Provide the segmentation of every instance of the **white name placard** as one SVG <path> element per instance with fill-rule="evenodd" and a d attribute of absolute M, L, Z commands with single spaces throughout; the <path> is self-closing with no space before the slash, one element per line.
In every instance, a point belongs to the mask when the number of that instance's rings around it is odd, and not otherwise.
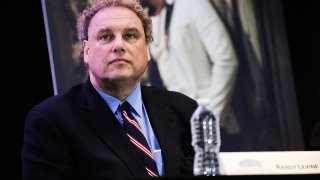
<path fill-rule="evenodd" d="M 267 152 L 220 152 L 219 156 L 220 170 L 220 175 L 259 175 L 290 174 L 320 174 L 320 151 L 269 151 Z"/>

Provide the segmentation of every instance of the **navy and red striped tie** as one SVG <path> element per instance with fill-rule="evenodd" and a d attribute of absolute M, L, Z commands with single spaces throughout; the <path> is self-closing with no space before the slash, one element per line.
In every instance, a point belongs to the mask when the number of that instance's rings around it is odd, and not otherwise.
<path fill-rule="evenodd" d="M 130 105 L 127 101 L 123 101 L 120 105 L 122 118 L 123 119 L 124 131 L 125 129 L 127 135 L 134 146 L 137 150 L 138 153 L 142 159 L 145 165 L 145 168 L 147 172 L 150 176 L 155 177 L 159 176 L 155 160 L 144 135 L 140 127 L 133 116 L 130 112 Z"/>

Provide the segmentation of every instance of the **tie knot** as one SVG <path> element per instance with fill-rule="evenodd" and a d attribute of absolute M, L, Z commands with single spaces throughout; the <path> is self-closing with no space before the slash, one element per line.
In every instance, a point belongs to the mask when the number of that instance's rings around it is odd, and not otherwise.
<path fill-rule="evenodd" d="M 124 111 L 130 112 L 130 104 L 126 101 L 122 101 L 120 104 L 121 110 L 125 110 Z"/>

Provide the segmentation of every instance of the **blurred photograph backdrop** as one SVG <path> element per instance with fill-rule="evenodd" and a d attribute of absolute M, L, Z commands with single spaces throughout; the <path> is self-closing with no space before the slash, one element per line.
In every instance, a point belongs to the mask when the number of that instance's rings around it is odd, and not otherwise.
<path fill-rule="evenodd" d="M 318 21 L 319 13 L 317 1 L 294 1 L 288 0 L 220 1 L 213 4 L 228 29 L 237 53 L 237 59 L 239 64 L 231 103 L 238 121 L 240 129 L 239 133 L 232 135 L 224 135 L 222 143 L 231 151 L 270 150 L 279 149 L 300 150 L 298 149 L 312 150 L 310 143 L 310 137 L 316 123 L 320 121 L 320 97 L 318 53 L 320 39 Z M 64 59 L 65 63 L 76 64 L 72 66 L 63 66 L 64 70 L 54 69 L 50 61 L 53 60 L 59 64 L 59 56 L 72 56 L 72 51 L 64 51 L 62 47 L 76 43 L 77 39 L 74 30 L 75 16 L 70 9 L 70 0 L 56 0 L 46 1 L 41 0 L 37 1 L 22 1 L 14 5 L 6 0 L 2 12 L 4 17 L 3 39 L 6 56 L 3 67 L 10 69 L 4 77 L 3 89 L 9 91 L 9 97 L 5 98 L 5 107 L 2 124 L 1 137 L 3 144 L 1 151 L 1 159 L 4 165 L 3 179 L 21 179 L 21 148 L 23 137 L 24 120 L 27 114 L 34 105 L 72 85 L 81 82 L 86 76 L 84 67 L 74 68 L 83 60 Z M 59 81 L 65 85 L 57 85 L 52 72 L 62 77 Z M 84 1 L 76 0 L 79 10 L 85 6 Z M 81 69 L 77 80 L 66 80 L 78 76 L 73 74 L 79 71 L 74 69 Z M 304 145 L 301 145 L 301 130 L 302 128 Z M 240 28 L 240 21 L 244 29 L 236 30 L 232 28 Z M 159 76 L 155 76 L 156 82 L 159 82 Z M 58 42 L 53 41 L 64 35 Z M 250 25 L 250 21 L 254 21 L 256 25 Z M 44 5 L 47 11 L 45 15 L 43 9 Z M 252 8 L 243 12 L 248 6 Z M 61 18 L 58 20 L 54 20 L 56 16 Z M 60 33 L 54 34 L 58 28 Z M 251 59 L 243 57 L 251 55 Z M 294 88 L 292 84 L 292 78 L 294 78 Z M 257 52 L 261 55 L 252 56 Z M 152 84 L 157 87 L 162 84 Z M 69 27 L 69 31 L 62 28 Z M 251 74 L 258 74 L 258 76 L 251 76 Z M 249 38 L 251 45 L 247 44 Z M 245 23 L 243 17 L 247 17 Z M 244 43 L 244 46 L 236 47 Z M 239 48 L 245 49 L 239 52 Z M 76 52 L 74 56 L 80 56 Z M 244 109 L 242 115 L 240 110 Z M 13 16 L 13 12 L 18 14 Z M 7 92 L 2 94 L 7 96 Z M 53 47 L 60 50 L 56 51 Z M 63 73 L 71 73 L 67 75 Z"/>
<path fill-rule="evenodd" d="M 238 63 L 238 67 L 230 99 L 226 106 L 233 111 L 227 111 L 221 120 L 226 121 L 230 118 L 237 123 L 237 130 L 228 132 L 228 126 L 235 126 L 230 123 L 225 125 L 222 129 L 222 151 L 266 151 L 289 150 L 303 150 L 304 146 L 296 98 L 285 26 L 281 1 L 229 0 L 212 0 L 207 4 L 215 10 L 229 34 L 234 48 Z M 87 72 L 80 54 L 80 47 L 75 29 L 77 17 L 83 8 L 92 1 L 82 0 L 42 0 L 43 11 L 46 28 L 46 33 L 54 91 L 55 95 L 74 85 L 83 82 L 87 77 Z M 154 71 L 149 68 L 142 83 L 149 85 L 156 85 L 160 83 L 154 81 L 156 75 L 163 84 L 162 88 L 168 88 L 157 68 L 157 60 L 150 63 Z M 173 11 L 178 2 L 168 0 L 168 4 L 175 4 Z M 213 48 L 209 42 L 208 49 Z M 182 3 L 188 3 L 192 2 L 188 0 Z M 200 37 L 202 32 L 198 32 Z"/>
<path fill-rule="evenodd" d="M 216 75 L 213 85 L 208 85 L 205 90 L 209 92 L 221 84 L 226 83 L 215 96 L 219 98 L 227 98 L 224 107 L 225 111 L 219 115 L 223 125 L 222 129 L 222 151 L 267 151 L 290 150 L 305 150 L 300 122 L 292 71 L 282 4 L 282 1 L 234 0 L 204 0 L 200 2 L 193 0 L 173 0 L 165 1 L 166 5 L 173 5 L 169 31 L 170 35 L 167 39 L 169 48 L 175 46 L 175 42 L 180 40 L 174 34 L 175 29 L 182 27 L 186 30 L 179 30 L 180 34 L 190 31 L 190 27 L 196 24 L 194 29 L 200 35 L 205 34 L 209 35 L 216 33 L 217 25 L 211 27 L 204 22 L 205 28 L 192 21 L 194 17 L 183 17 L 179 11 L 180 4 L 199 4 L 199 8 L 211 8 L 196 15 L 202 17 L 217 15 L 213 21 L 221 21 L 221 29 L 226 31 L 226 38 L 214 36 L 212 42 L 206 42 L 205 37 L 199 41 L 199 46 L 205 46 L 208 53 L 192 59 L 194 66 L 203 62 L 201 58 L 208 55 L 208 65 L 213 67 L 208 70 L 201 70 Z M 42 0 L 42 8 L 44 16 L 54 93 L 59 94 L 67 88 L 82 82 L 87 78 L 86 68 L 80 55 L 80 47 L 75 29 L 77 17 L 86 4 L 92 2 L 87 0 Z M 154 56 L 143 80 L 143 84 L 157 86 L 182 92 L 195 99 L 201 97 L 201 91 L 192 93 L 192 87 L 178 88 L 172 87 L 163 75 L 172 73 L 172 77 L 178 77 L 179 65 L 175 69 L 163 67 L 161 62 L 174 63 L 175 59 L 170 57 L 170 53 L 184 48 L 178 47 L 174 49 L 168 49 L 168 59 L 158 60 Z M 219 75 L 218 65 L 218 53 L 209 51 L 219 51 L 224 42 L 230 39 L 231 50 L 223 49 L 226 53 L 233 53 L 237 66 L 233 73 Z M 162 27 L 156 24 L 153 16 L 155 39 L 151 47 L 156 45 L 160 32 L 154 27 L 166 29 L 164 22 Z M 190 74 L 196 74 L 192 68 L 185 68 L 186 75 L 176 82 L 192 82 L 186 77 Z M 206 86 L 204 78 L 194 78 L 196 86 Z M 184 26 L 173 24 L 187 20 L 183 18 L 189 18 Z M 142 1 L 148 5 L 154 0 Z M 158 53 L 151 48 L 151 55 Z M 222 97 L 223 92 L 227 92 L 228 96 Z M 228 80 L 225 76 L 232 76 L 232 80 Z M 222 69 L 219 71 L 234 71 L 227 69 Z M 186 57 L 180 62 L 189 61 Z M 220 42 L 216 41 L 217 37 L 221 38 Z M 187 39 L 181 41 L 187 44 Z M 194 5 L 191 9 L 198 9 Z M 149 13 L 151 8 L 147 6 Z M 211 10 L 214 14 L 208 14 Z M 222 66 L 227 66 L 225 62 Z M 218 107 L 213 106 L 213 110 Z"/>

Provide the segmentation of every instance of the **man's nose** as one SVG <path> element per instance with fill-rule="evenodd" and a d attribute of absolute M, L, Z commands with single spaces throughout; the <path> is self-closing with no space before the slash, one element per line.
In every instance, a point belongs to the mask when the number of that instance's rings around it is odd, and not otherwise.
<path fill-rule="evenodd" d="M 111 50 L 115 53 L 124 53 L 125 51 L 124 45 L 124 41 L 122 37 L 116 37 L 114 40 L 113 49 Z"/>

